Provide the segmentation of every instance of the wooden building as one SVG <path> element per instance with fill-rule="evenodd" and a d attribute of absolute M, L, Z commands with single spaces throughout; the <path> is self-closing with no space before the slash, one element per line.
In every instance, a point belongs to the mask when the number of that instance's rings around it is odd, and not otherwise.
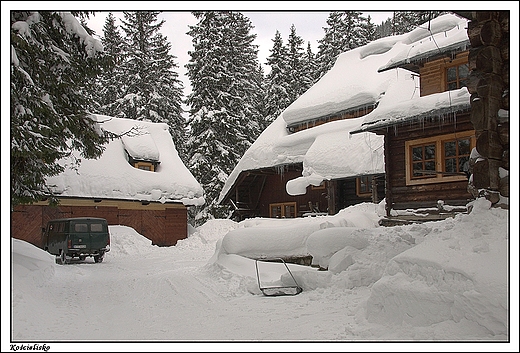
<path fill-rule="evenodd" d="M 109 225 L 122 225 L 131 227 L 158 246 L 170 246 L 187 237 L 187 207 L 203 203 L 203 190 L 179 158 L 166 124 L 155 123 L 96 115 L 99 127 L 118 136 L 108 143 L 102 156 L 95 160 L 82 160 L 78 166 L 73 163 L 74 157 L 61 161 L 66 168 L 61 174 L 48 178 L 47 183 L 60 204 L 52 206 L 46 201 L 14 207 L 11 212 L 11 236 L 42 247 L 42 229 L 50 219 L 74 217 L 99 217 L 106 218 Z"/>
<path fill-rule="evenodd" d="M 268 167 L 251 170 L 242 171 L 234 184 L 220 202 L 230 205 L 233 213 L 233 219 L 238 220 L 255 217 L 274 218 L 292 218 L 296 217 L 334 214 L 346 207 L 363 202 L 379 202 L 384 196 L 384 174 L 380 173 L 324 181 L 318 186 L 308 185 L 305 193 L 300 195 L 290 195 L 286 189 L 286 184 L 291 180 L 296 179 L 302 175 L 303 167 L 302 163 L 296 163 L 272 167 Z"/>
<path fill-rule="evenodd" d="M 478 156 L 475 149 L 477 142 L 475 131 L 471 119 L 470 95 L 467 90 L 469 73 L 468 56 L 470 44 L 466 34 L 467 20 L 452 14 L 441 16 L 425 26 L 432 29 L 432 33 L 421 41 L 413 42 L 403 51 L 408 51 L 409 55 L 398 55 L 398 59 L 392 60 L 378 70 L 381 72 L 399 68 L 409 70 L 420 78 L 420 97 L 398 104 L 383 115 L 373 115 L 362 124 L 361 128 L 352 132 L 353 134 L 368 131 L 384 136 L 386 185 L 386 224 L 400 220 L 410 220 L 414 221 L 440 219 L 466 210 L 466 205 L 475 197 L 467 190 L 471 164 Z M 435 33 L 436 26 L 444 29 Z M 416 34 L 423 29 L 418 29 Z"/>

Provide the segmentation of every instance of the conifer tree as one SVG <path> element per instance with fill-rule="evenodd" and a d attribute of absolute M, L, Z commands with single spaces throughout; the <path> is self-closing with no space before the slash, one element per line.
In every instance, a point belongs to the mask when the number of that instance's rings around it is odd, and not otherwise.
<path fill-rule="evenodd" d="M 123 39 L 118 29 L 114 15 L 110 12 L 107 16 L 103 28 L 102 42 L 105 49 L 105 54 L 112 60 L 113 65 L 103 71 L 98 80 L 94 93 L 97 104 L 97 109 L 100 113 L 111 116 L 115 116 L 118 112 L 115 104 L 118 98 L 123 97 L 124 89 L 124 74 L 120 67 L 124 59 Z"/>
<path fill-rule="evenodd" d="M 392 21 L 393 30 L 393 34 L 396 35 L 407 33 L 419 26 L 426 23 L 430 20 L 446 12 L 442 11 L 395 11 Z"/>
<path fill-rule="evenodd" d="M 287 65 L 288 59 L 288 54 L 287 49 L 284 45 L 280 32 L 277 29 L 273 42 L 273 46 L 270 50 L 270 55 L 267 59 L 267 63 L 270 67 L 270 71 L 266 76 L 265 110 L 266 122 L 269 124 L 276 119 L 283 110 L 289 106 L 291 102 L 289 96 L 290 87 L 286 78 L 286 74 L 289 69 Z"/>
<path fill-rule="evenodd" d="M 122 28 L 125 34 L 123 44 L 123 54 L 120 67 L 123 91 L 113 104 L 108 105 L 115 116 L 139 120 L 167 123 L 175 145 L 181 157 L 184 157 L 185 131 L 186 125 L 181 106 L 183 85 L 175 71 L 178 67 L 174 56 L 169 53 L 171 46 L 166 37 L 159 32 L 165 20 L 158 20 L 159 11 L 123 11 Z"/>
<path fill-rule="evenodd" d="M 325 34 L 323 38 L 319 41 L 317 58 L 318 66 L 316 80 L 320 78 L 331 69 L 339 55 L 344 52 L 366 44 L 372 40 L 372 36 L 373 26 L 361 14 L 361 12 L 353 11 L 332 11 L 327 19 L 327 25 L 329 26 L 324 28 Z"/>
<path fill-rule="evenodd" d="M 52 202 L 53 198 L 46 182 L 47 177 L 57 175 L 65 169 L 57 162 L 70 154 L 72 150 L 78 150 L 83 158 L 96 158 L 101 155 L 106 137 L 99 133 L 87 110 L 91 102 L 87 88 L 100 72 L 102 66 L 107 64 L 103 55 L 101 43 L 90 36 L 91 31 L 81 26 L 79 21 L 71 13 L 48 11 L 35 12 L 23 11 L 11 11 L 11 24 L 10 108 L 11 126 L 11 205 L 35 202 L 49 197 Z"/>
<path fill-rule="evenodd" d="M 217 204 L 219 193 L 229 174 L 247 149 L 260 133 L 258 105 L 258 91 L 262 89 L 258 84 L 258 69 L 257 46 L 252 44 L 256 36 L 250 33 L 252 26 L 250 20 L 240 13 L 209 11 L 207 12 L 192 12 L 199 22 L 187 31 L 192 38 L 194 50 L 189 53 L 191 57 L 186 66 L 192 87 L 192 92 L 187 98 L 187 103 L 190 108 L 189 116 L 188 167 L 205 190 L 206 205 L 194 211 L 195 224 L 202 224 L 206 219 L 226 217 L 229 209 Z"/>
<path fill-rule="evenodd" d="M 288 82 L 289 91 L 288 92 L 289 101 L 292 103 L 302 94 L 306 91 L 308 82 L 302 83 L 307 80 L 304 77 L 304 64 L 305 54 L 303 45 L 304 41 L 301 37 L 296 34 L 296 27 L 292 23 L 290 30 L 287 47 L 288 47 L 288 70 L 286 73 L 286 78 Z"/>

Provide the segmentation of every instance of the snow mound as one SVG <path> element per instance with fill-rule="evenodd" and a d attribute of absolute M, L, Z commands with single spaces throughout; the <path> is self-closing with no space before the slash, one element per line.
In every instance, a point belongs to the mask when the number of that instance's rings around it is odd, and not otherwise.
<path fill-rule="evenodd" d="M 489 209 L 491 203 L 483 198 L 473 202 L 471 214 L 459 215 L 453 219 L 430 225 L 431 230 L 420 244 L 399 254 L 389 261 L 383 277 L 373 285 L 370 297 L 367 302 L 367 319 L 372 322 L 398 324 L 406 323 L 418 326 L 427 326 L 446 320 L 460 321 L 466 319 L 477 323 L 496 335 L 507 334 L 508 326 L 507 319 L 508 305 L 507 292 L 508 275 L 507 234 L 507 213 L 499 209 Z"/>
<path fill-rule="evenodd" d="M 111 248 L 109 254 L 114 257 L 140 255 L 147 253 L 152 249 L 152 241 L 137 232 L 132 227 L 118 225 L 114 226 L 109 226 L 111 244 Z"/>
<path fill-rule="evenodd" d="M 12 258 L 12 271 L 17 274 L 12 280 L 20 280 L 24 282 L 31 282 L 35 285 L 38 286 L 46 282 L 55 275 L 55 257 L 47 252 L 27 242 L 18 239 L 12 238 Z"/>

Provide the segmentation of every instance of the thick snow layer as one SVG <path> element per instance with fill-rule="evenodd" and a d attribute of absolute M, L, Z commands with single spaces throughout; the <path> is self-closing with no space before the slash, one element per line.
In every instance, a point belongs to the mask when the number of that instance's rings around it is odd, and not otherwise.
<path fill-rule="evenodd" d="M 421 97 L 391 106 L 384 106 L 364 116 L 364 120 L 359 131 L 365 131 L 369 128 L 371 129 L 396 123 L 408 121 L 412 117 L 416 119 L 431 117 L 449 117 L 451 113 L 456 113 L 470 108 L 470 95 L 466 87 L 459 89 Z"/>
<path fill-rule="evenodd" d="M 406 45 L 400 52 L 389 60 L 390 61 L 378 69 L 384 70 L 390 67 L 394 67 L 399 64 L 409 63 L 415 59 L 424 58 L 428 56 L 440 53 L 448 48 L 465 50 L 469 44 L 469 40 L 467 34 L 468 20 L 452 14 L 444 14 L 416 28 L 407 34 L 400 36 L 402 43 Z"/>
<path fill-rule="evenodd" d="M 60 161 L 66 168 L 64 172 L 57 176 L 48 178 L 48 185 L 55 185 L 53 191 L 60 196 L 136 200 L 167 202 L 181 202 L 187 205 L 201 205 L 204 201 L 202 188 L 182 162 L 176 150 L 166 124 L 132 120 L 99 115 L 94 115 L 102 129 L 123 137 L 113 139 L 108 143 L 102 156 L 96 160 L 82 159 L 79 167 L 75 165 L 73 157 Z M 130 148 L 132 154 L 144 159 L 159 160 L 160 164 L 154 172 L 137 169 L 130 164 L 124 148 Z M 75 158 L 80 158 L 79 154 L 75 153 Z"/>
<path fill-rule="evenodd" d="M 9 330 L 13 340 L 49 343 L 53 350 L 64 347 L 77 351 L 93 351 L 92 342 L 103 341 L 105 350 L 133 349 L 118 343 L 136 341 L 156 345 L 166 342 L 246 341 L 251 342 L 274 341 L 304 342 L 313 341 L 349 344 L 342 349 L 353 349 L 355 342 L 363 342 L 362 350 L 371 342 L 386 342 L 385 350 L 402 351 L 402 347 L 393 347 L 391 341 L 408 341 L 407 350 L 422 351 L 426 346 L 411 346 L 412 342 L 426 342 L 430 350 L 438 342 L 457 342 L 457 350 L 469 343 L 489 342 L 468 348 L 472 351 L 492 351 L 491 342 L 497 342 L 499 351 L 518 351 L 517 327 L 518 302 L 508 298 L 517 298 L 517 255 L 510 253 L 507 210 L 491 208 L 488 201 L 480 199 L 473 203 L 472 213 L 441 221 L 394 227 L 377 226 L 378 213 L 383 205 L 361 204 L 343 210 L 335 216 L 292 219 L 252 219 L 238 223 L 228 220 L 213 220 L 196 229 L 191 236 L 172 247 L 156 247 L 130 227 L 110 226 L 112 248 L 102 263 L 96 264 L 90 258 L 67 265 L 56 265 L 53 256 L 34 246 L 16 239 L 11 239 L 11 302 L 12 324 L 2 325 L 2 332 Z M 240 254 L 291 255 L 305 249 L 324 264 L 328 263 L 329 271 L 321 271 L 316 267 L 289 264 L 290 274 L 281 263 L 257 262 Z M 295 281 L 304 291 L 299 295 L 287 297 L 265 297 L 260 290 L 258 280 L 265 286 L 291 286 Z M 517 347 L 509 347 L 508 340 Z"/>

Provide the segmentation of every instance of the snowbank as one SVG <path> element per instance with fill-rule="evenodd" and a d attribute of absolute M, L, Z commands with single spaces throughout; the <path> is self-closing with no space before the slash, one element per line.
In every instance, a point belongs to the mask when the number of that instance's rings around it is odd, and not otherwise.
<path fill-rule="evenodd" d="M 399 324 L 408 323 L 413 325 L 424 326 L 447 320 L 458 322 L 463 319 L 471 320 L 483 326 L 494 334 L 506 334 L 508 327 L 508 274 L 508 247 L 507 212 L 500 209 L 489 209 L 491 203 L 483 198 L 474 202 L 472 212 L 468 215 L 460 215 L 455 218 L 422 226 L 430 231 L 420 244 L 394 257 L 388 264 L 382 279 L 374 284 L 367 305 L 367 317 L 370 321 Z"/>

